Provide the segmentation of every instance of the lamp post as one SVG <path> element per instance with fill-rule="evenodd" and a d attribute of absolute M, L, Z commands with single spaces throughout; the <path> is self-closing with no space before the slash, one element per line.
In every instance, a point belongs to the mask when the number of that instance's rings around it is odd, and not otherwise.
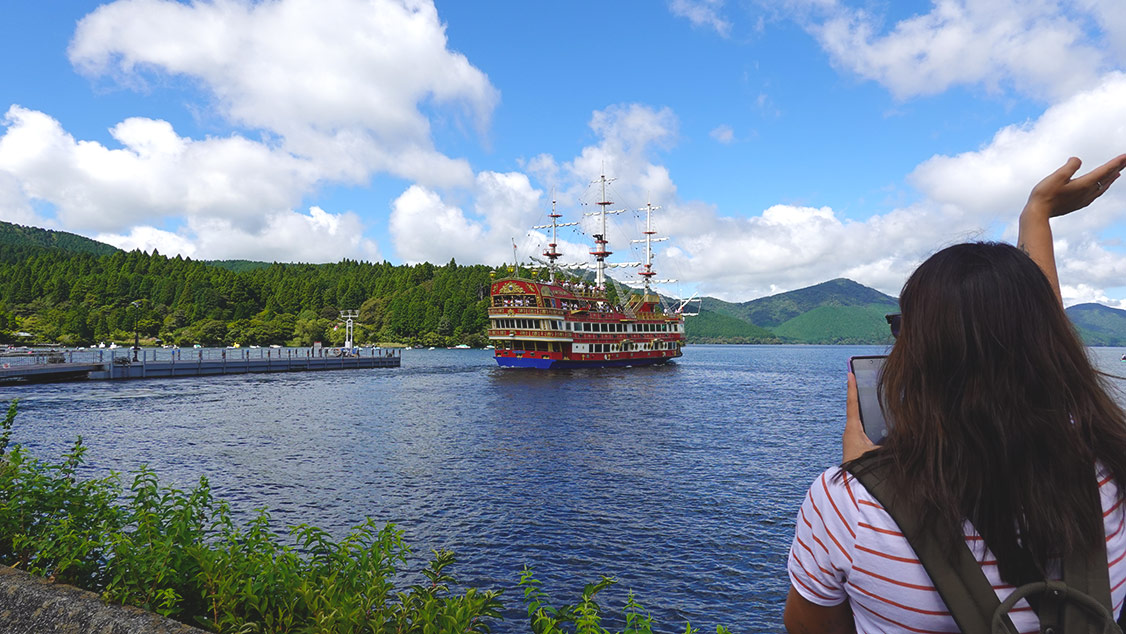
<path fill-rule="evenodd" d="M 138 317 L 140 300 L 136 300 L 130 303 L 134 310 L 134 323 L 135 339 L 133 349 L 133 357 L 132 361 L 137 362 L 138 360 L 139 344 Z"/>

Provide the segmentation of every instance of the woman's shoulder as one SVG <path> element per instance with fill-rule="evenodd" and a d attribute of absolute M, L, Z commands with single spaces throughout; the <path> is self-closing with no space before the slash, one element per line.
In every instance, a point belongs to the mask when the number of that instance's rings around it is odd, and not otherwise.
<path fill-rule="evenodd" d="M 840 511 L 842 519 L 863 517 L 875 512 L 890 519 L 883 507 L 855 476 L 839 466 L 834 466 L 821 473 L 810 486 L 809 498 L 816 503 L 825 503 Z"/>

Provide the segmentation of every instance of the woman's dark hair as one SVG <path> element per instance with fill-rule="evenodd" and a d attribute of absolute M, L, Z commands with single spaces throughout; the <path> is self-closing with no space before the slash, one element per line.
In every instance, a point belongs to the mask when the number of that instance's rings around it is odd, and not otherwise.
<path fill-rule="evenodd" d="M 1098 461 L 1121 486 L 1126 486 L 1126 416 L 1109 394 L 1044 274 L 1024 252 L 1002 242 L 953 245 L 933 255 L 910 276 L 899 297 L 903 326 L 885 364 L 879 386 L 893 427 L 875 457 L 888 465 L 891 485 L 922 510 L 922 526 L 934 526 L 947 549 L 961 542 L 963 521 L 969 519 L 997 558 L 1002 578 L 1012 582 L 1022 543 L 1043 571 L 1049 560 L 1077 550 L 1084 552 L 1104 539 L 1103 518 L 1094 477 Z"/>

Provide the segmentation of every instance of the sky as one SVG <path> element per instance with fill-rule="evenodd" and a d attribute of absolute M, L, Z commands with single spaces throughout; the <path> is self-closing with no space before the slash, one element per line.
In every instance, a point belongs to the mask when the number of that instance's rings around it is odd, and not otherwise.
<path fill-rule="evenodd" d="M 744 301 L 844 276 L 895 296 L 917 263 L 944 246 L 968 240 L 1016 240 L 1016 219 L 1033 185 L 1074 155 L 1084 160 L 1084 172 L 1126 151 L 1126 15 L 1119 0 L 644 0 L 554 2 L 432 0 L 119 0 L 109 3 L 0 1 L 0 220 L 78 233 L 120 247 L 202 259 L 331 262 L 346 258 L 397 263 L 526 263 L 546 247 L 551 206 L 579 227 L 559 233 L 562 263 L 588 262 L 601 188 L 595 183 L 605 173 L 614 215 L 608 233 L 613 260 L 640 261 L 641 208 L 653 204 L 653 229 L 670 240 L 654 243 L 654 269 L 675 281 L 662 292 Z M 1088 208 L 1053 222 L 1065 304 L 1097 302 L 1126 309 L 1126 184 L 1119 184 Z"/>

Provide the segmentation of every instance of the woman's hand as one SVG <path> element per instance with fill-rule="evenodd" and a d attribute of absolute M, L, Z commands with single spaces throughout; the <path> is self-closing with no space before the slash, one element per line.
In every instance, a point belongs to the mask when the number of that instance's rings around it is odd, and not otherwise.
<path fill-rule="evenodd" d="M 859 399 L 855 375 L 849 371 L 847 384 L 846 421 L 842 440 L 843 450 L 843 461 L 846 462 L 858 458 L 873 449 L 877 447 L 865 433 L 860 417 L 859 408 Z"/>
<path fill-rule="evenodd" d="M 1061 167 L 1038 183 L 1033 189 L 1019 219 L 1019 233 L 1017 246 L 1027 253 L 1047 277 L 1062 305 L 1062 298 L 1055 261 L 1052 235 L 1049 220 L 1072 212 L 1087 206 L 1104 193 L 1126 168 L 1126 153 L 1111 160 L 1081 177 L 1073 178 L 1081 165 L 1081 160 L 1073 156 Z"/>
<path fill-rule="evenodd" d="M 1044 214 L 1049 218 L 1062 216 L 1087 206 L 1105 192 L 1126 167 L 1126 153 L 1111 160 L 1081 177 L 1073 178 L 1083 162 L 1078 158 L 1072 157 L 1061 167 L 1038 183 L 1033 189 L 1023 212 Z"/>

